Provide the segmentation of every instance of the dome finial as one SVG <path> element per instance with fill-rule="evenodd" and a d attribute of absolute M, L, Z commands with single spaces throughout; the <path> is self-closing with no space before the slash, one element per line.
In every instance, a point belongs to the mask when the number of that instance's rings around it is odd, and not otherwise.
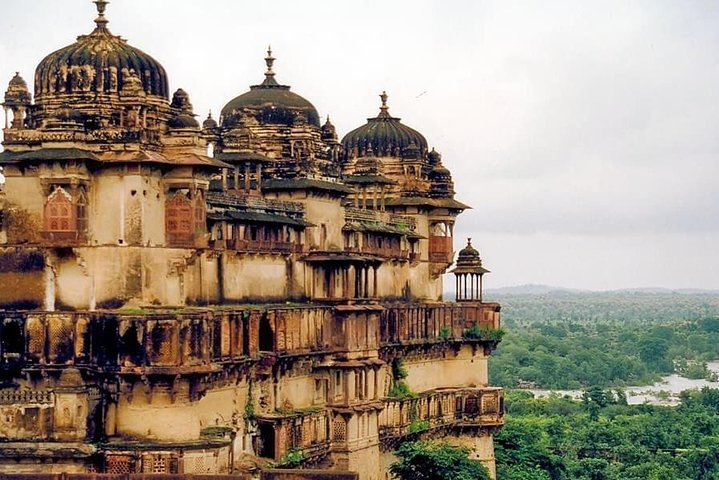
<path fill-rule="evenodd" d="M 274 77 L 273 65 L 275 60 L 275 59 L 272 55 L 271 45 L 269 45 L 268 48 L 267 52 L 267 56 L 265 59 L 267 70 L 265 74 L 266 77 Z"/>
<path fill-rule="evenodd" d="M 471 239 L 472 241 L 471 237 L 468 237 L 467 242 L 468 242 L 467 245 L 470 246 L 471 246 Z"/>
<path fill-rule="evenodd" d="M 388 111 L 387 100 L 388 96 L 384 90 L 381 95 L 380 93 L 380 99 L 381 97 L 382 104 L 380 108 L 380 116 L 389 116 Z"/>
<path fill-rule="evenodd" d="M 97 26 L 97 30 L 105 30 L 107 25 L 109 22 L 106 18 L 104 14 L 106 9 L 106 7 L 109 2 L 108 0 L 93 0 L 93 3 L 95 3 L 98 13 L 98 17 L 94 20 Z"/>

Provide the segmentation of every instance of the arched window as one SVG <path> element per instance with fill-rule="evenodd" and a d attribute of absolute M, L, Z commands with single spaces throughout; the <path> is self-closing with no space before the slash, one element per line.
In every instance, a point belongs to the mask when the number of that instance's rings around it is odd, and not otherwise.
<path fill-rule="evenodd" d="M 80 188 L 78 192 L 76 200 L 77 224 L 77 230 L 80 232 L 86 232 L 88 228 L 87 197 L 84 188 Z"/>
<path fill-rule="evenodd" d="M 71 195 L 64 189 L 58 185 L 48 197 L 45 205 L 44 220 L 45 231 L 50 232 L 73 232 L 77 231 L 77 218 Z"/>
<path fill-rule="evenodd" d="M 200 190 L 196 190 L 193 196 L 194 220 L 194 232 L 198 234 L 203 234 L 206 230 L 206 207 L 203 192 Z"/>

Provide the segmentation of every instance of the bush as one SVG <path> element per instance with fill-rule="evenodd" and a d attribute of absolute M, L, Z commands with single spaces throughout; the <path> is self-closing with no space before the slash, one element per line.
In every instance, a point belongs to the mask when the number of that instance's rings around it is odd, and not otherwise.
<path fill-rule="evenodd" d="M 300 466 L 307 458 L 305 453 L 302 449 L 294 447 L 285 452 L 280 459 L 276 466 L 280 468 L 294 468 Z"/>
<path fill-rule="evenodd" d="M 479 460 L 474 460 L 469 458 L 471 450 L 465 447 L 454 446 L 441 442 L 429 442 L 419 441 L 403 443 L 395 453 L 399 460 L 390 466 L 390 472 L 396 480 L 490 480 L 489 473 Z"/>
<path fill-rule="evenodd" d="M 503 329 L 499 328 L 497 329 L 486 327 L 480 327 L 479 325 L 475 325 L 465 331 L 463 337 L 467 339 L 473 339 L 487 341 L 500 341 L 506 333 Z"/>

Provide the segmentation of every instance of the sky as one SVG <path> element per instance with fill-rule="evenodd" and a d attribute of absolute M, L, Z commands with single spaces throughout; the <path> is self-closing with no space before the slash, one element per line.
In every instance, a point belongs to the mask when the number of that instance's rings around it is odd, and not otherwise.
<path fill-rule="evenodd" d="M 277 80 L 314 103 L 323 119 L 328 113 L 341 136 L 378 113 L 380 92 L 387 90 L 390 113 L 424 134 L 453 172 L 458 199 L 474 207 L 460 216 L 454 233 L 458 250 L 469 236 L 492 273 L 484 280 L 487 288 L 534 283 L 589 289 L 648 287 L 719 289 L 719 1 L 449 0 L 273 0 L 113 0 L 107 7 L 110 30 L 159 60 L 168 72 L 172 91 L 181 87 L 189 93 L 200 120 L 263 79 L 266 45 L 272 44 Z M 47 54 L 73 42 L 76 36 L 91 32 L 96 9 L 89 0 L 0 0 L 0 86 L 18 70 L 30 84 L 36 64 Z"/>

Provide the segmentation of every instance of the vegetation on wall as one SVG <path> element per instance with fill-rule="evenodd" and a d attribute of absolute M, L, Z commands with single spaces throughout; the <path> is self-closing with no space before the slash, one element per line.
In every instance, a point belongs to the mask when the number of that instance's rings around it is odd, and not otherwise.
<path fill-rule="evenodd" d="M 391 366 L 392 370 L 392 383 L 387 396 L 400 399 L 416 398 L 417 394 L 411 390 L 404 380 L 408 375 L 408 373 L 401 358 L 395 358 L 392 362 Z"/>

